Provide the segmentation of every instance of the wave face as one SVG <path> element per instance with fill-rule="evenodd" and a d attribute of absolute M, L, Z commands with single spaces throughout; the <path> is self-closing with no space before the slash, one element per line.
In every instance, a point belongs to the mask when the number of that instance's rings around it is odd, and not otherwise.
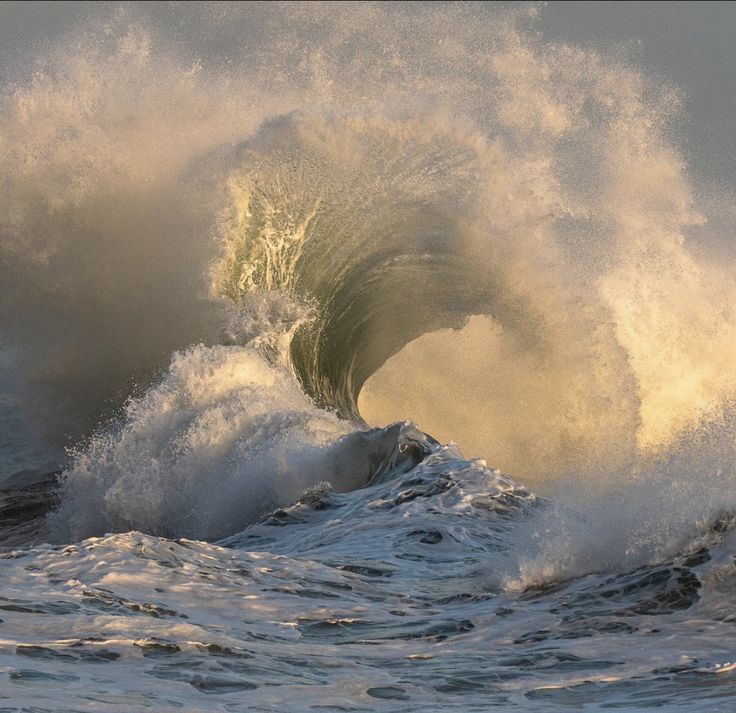
<path fill-rule="evenodd" d="M 574 451 L 609 459 L 631 448 L 636 427 L 636 398 L 626 377 L 625 356 L 598 303 L 578 307 L 583 297 L 542 226 L 549 206 L 528 198 L 532 185 L 502 145 L 451 125 L 446 118 L 431 114 L 421 119 L 393 119 L 380 116 L 320 119 L 292 116 L 262 130 L 238 161 L 241 166 L 228 180 L 232 204 L 222 227 L 227 252 L 213 272 L 213 291 L 239 304 L 254 292 L 280 290 L 314 307 L 315 319 L 296 334 L 290 349 L 294 367 L 307 392 L 319 403 L 352 420 L 361 418 L 358 402 L 363 385 L 386 361 L 422 335 L 464 326 L 470 315 L 485 315 L 484 328 L 458 358 L 459 369 L 478 351 L 487 355 L 487 371 L 466 387 L 488 391 L 488 384 L 509 383 L 521 360 L 528 360 L 528 374 L 543 366 L 547 388 L 553 383 L 557 398 L 520 385 L 542 410 L 539 428 L 553 430 L 535 456 L 553 461 L 558 471 L 575 461 Z M 425 398 L 433 374 L 421 371 L 413 383 L 418 398 L 390 384 L 371 399 L 389 412 L 400 400 L 411 405 Z M 521 436 L 506 431 L 513 448 L 524 451 L 533 429 Z M 500 347 L 515 354 L 491 354 L 500 335 Z M 560 412 L 574 410 L 577 426 Z M 472 421 L 457 434 L 462 439 L 467 428 L 480 428 Z M 613 400 L 621 407 L 614 412 L 604 406 Z M 483 434 L 495 430 L 493 421 L 481 428 Z M 413 372 L 414 361 L 401 374 Z"/>
<path fill-rule="evenodd" d="M 7 73 L 0 100 L 0 383 L 0 418 L 10 434 L 0 444 L 0 463 L 7 472 L 28 468 L 0 482 L 0 566 L 3 570 L 1 678 L 10 706 L 53 705 L 85 710 L 91 705 L 222 710 L 339 707 L 417 711 L 444 709 L 687 706 L 708 711 L 733 696 L 730 626 L 736 462 L 736 274 L 728 242 L 729 201 L 687 167 L 679 138 L 685 95 L 660 79 L 650 79 L 624 55 L 545 41 L 535 7 L 418 4 L 227 4 L 87 8 L 84 22 Z"/>

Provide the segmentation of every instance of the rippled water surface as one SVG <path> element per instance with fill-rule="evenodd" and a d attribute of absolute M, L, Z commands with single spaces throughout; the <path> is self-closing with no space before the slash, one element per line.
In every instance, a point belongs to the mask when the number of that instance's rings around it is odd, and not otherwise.
<path fill-rule="evenodd" d="M 731 530 L 722 522 L 673 559 L 618 574 L 594 574 L 517 592 L 492 580 L 493 563 L 502 570 L 514 556 L 515 523 L 537 517 L 548 505 L 480 463 L 463 461 L 454 449 L 437 446 L 419 465 L 363 489 L 343 494 L 316 489 L 297 504 L 273 513 L 241 533 L 219 543 L 164 539 L 135 532 L 88 539 L 78 544 L 7 550 L 2 554 L 2 697 L 7 710 L 23 710 L 30 691 L 36 710 L 355 710 L 546 710 L 580 708 L 729 710 L 736 682 L 731 596 L 736 578 Z M 421 436 L 405 429 L 405 443 Z"/>

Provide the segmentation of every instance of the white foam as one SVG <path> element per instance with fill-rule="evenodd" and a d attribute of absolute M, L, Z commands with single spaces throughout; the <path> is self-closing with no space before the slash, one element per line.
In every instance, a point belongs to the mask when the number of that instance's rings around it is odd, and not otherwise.
<path fill-rule="evenodd" d="M 141 397 L 128 402 L 124 421 L 93 437 L 84 450 L 77 451 L 72 468 L 64 474 L 64 499 L 60 510 L 50 518 L 57 537 L 77 539 L 93 534 L 134 529 L 166 535 L 186 535 L 210 539 L 237 531 L 269 509 L 292 502 L 307 488 L 336 475 L 326 471 L 325 456 L 328 446 L 351 429 L 350 425 L 315 407 L 303 393 L 294 377 L 285 367 L 269 363 L 254 346 L 197 346 L 176 354 L 162 381 Z"/>

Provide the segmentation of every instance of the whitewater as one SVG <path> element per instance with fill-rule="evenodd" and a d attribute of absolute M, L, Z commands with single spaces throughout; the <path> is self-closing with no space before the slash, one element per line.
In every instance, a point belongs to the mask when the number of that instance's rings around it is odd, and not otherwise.
<path fill-rule="evenodd" d="M 317 3 L 255 4 L 103 5 L 3 73 L 0 103 L 0 711 L 376 711 L 733 710 L 736 703 L 736 368 L 736 276 L 732 224 L 733 186 L 714 185 L 689 167 L 681 133 L 689 97 L 665 78 L 647 74 L 622 48 L 579 46 L 545 38 L 537 5 Z"/>

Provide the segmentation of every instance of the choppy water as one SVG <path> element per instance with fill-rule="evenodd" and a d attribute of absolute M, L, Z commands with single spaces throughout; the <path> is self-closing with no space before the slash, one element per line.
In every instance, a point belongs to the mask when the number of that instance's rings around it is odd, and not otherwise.
<path fill-rule="evenodd" d="M 480 462 L 463 461 L 455 448 L 429 443 L 419 433 L 405 427 L 399 441 L 426 454 L 421 463 L 396 463 L 372 486 L 342 494 L 317 489 L 292 506 L 277 510 L 237 535 L 215 543 L 185 539 L 172 540 L 134 532 L 90 538 L 77 544 L 6 550 L 2 557 L 3 708 L 24 710 L 30 697 L 36 710 L 305 710 L 512 710 L 691 708 L 728 711 L 736 691 L 732 597 L 736 580 L 730 524 L 714 523 L 672 558 L 623 571 L 595 573 L 520 590 L 494 577 L 518 556 L 514 534 L 519 522 L 534 521 L 549 506 Z"/>
<path fill-rule="evenodd" d="M 635 67 L 623 54 L 548 42 L 537 30 L 537 7 L 364 4 L 105 8 L 7 75 L 0 106 L 0 323 L 0 711 L 600 710 L 733 710 L 736 691 L 735 558 L 736 282 L 726 233 L 729 197 L 688 171 L 677 132 L 685 97 L 679 90 Z"/>

